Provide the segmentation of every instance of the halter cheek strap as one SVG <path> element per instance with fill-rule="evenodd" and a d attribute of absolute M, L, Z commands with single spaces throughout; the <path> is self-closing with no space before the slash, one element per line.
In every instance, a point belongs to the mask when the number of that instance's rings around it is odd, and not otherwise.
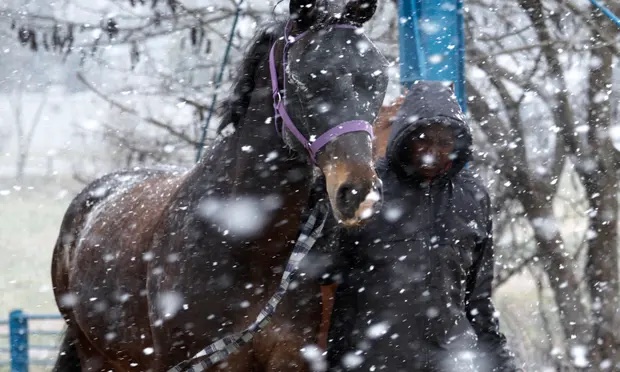
<path fill-rule="evenodd" d="M 275 56 L 275 42 L 270 51 L 269 58 L 269 66 L 273 96 L 274 115 L 276 131 L 281 135 L 282 133 L 282 126 L 286 127 L 308 152 L 312 161 L 316 166 L 316 157 L 319 151 L 334 139 L 346 133 L 362 131 L 368 133 L 372 139 L 374 136 L 371 124 L 366 121 L 360 120 L 356 120 L 346 121 L 335 126 L 312 141 L 306 138 L 295 125 L 287 112 L 285 107 L 286 91 L 280 92 Z M 290 24 L 287 24 L 284 35 L 285 43 L 283 51 L 282 70 L 282 75 L 286 85 L 286 73 L 288 50 L 291 44 L 305 36 L 307 31 L 302 33 L 296 37 L 289 36 L 290 28 Z M 356 27 L 352 25 L 341 25 L 337 24 L 332 27 L 337 28 L 344 28 L 355 29 Z"/>

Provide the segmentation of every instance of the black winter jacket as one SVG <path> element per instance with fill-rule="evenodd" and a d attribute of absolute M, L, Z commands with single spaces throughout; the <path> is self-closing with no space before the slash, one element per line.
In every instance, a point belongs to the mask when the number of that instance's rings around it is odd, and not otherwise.
<path fill-rule="evenodd" d="M 387 371 L 516 371 L 515 362 L 500 331 L 491 297 L 494 262 L 489 194 L 475 176 L 463 168 L 470 158 L 471 136 L 455 97 L 449 88 L 434 82 L 421 82 L 413 86 L 394 122 L 385 158 L 378 163 L 378 172 L 384 183 L 384 201 L 381 211 L 359 231 L 341 232 L 333 272 L 341 283 L 337 291 L 329 336 L 330 342 L 328 356 L 332 370 Z M 416 129 L 426 125 L 446 125 L 453 128 L 457 145 L 451 169 L 442 177 L 429 182 L 422 181 L 403 159 L 402 153 L 403 141 Z"/>

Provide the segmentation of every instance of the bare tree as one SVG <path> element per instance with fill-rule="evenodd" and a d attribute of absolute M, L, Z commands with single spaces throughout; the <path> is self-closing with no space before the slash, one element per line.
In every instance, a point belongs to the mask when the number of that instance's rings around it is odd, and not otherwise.
<path fill-rule="evenodd" d="M 614 26 L 601 13 L 599 9 L 592 9 L 591 17 L 600 25 L 591 32 L 592 47 L 590 69 L 588 78 L 587 117 L 583 124 L 587 130 L 585 138 L 578 136 L 579 132 L 574 124 L 581 122 L 573 111 L 565 76 L 563 72 L 557 48 L 545 46 L 541 49 L 559 85 L 555 95 L 557 102 L 558 127 L 562 128 L 560 133 L 565 146 L 569 148 L 577 171 L 585 188 L 586 194 L 592 211 L 588 217 L 590 230 L 594 233 L 588 244 L 585 275 L 590 298 L 593 326 L 593 336 L 590 344 L 592 363 L 596 366 L 616 366 L 620 364 L 617 311 L 620 307 L 618 273 L 618 186 L 616 158 L 616 152 L 610 140 L 609 131 L 611 124 L 611 107 L 609 99 L 611 93 L 614 50 L 606 45 L 604 34 L 609 34 Z M 547 24 L 543 6 L 540 0 L 520 0 L 521 7 L 526 11 L 534 26 L 539 41 L 543 43 L 552 38 Z M 620 10 L 620 5 L 615 4 L 616 11 Z"/>
<path fill-rule="evenodd" d="M 617 154 L 610 140 L 611 110 L 609 98 L 612 84 L 611 66 L 616 50 L 609 42 L 611 22 L 602 18 L 598 10 L 585 13 L 571 4 L 533 0 L 520 0 L 502 9 L 492 21 L 503 26 L 483 36 L 482 43 L 472 37 L 468 51 L 473 65 L 484 74 L 487 84 L 481 87 L 481 79 L 472 79 L 470 73 L 471 112 L 492 145 L 495 164 L 503 179 L 510 183 L 510 193 L 521 205 L 530 223 L 536 243 L 536 255 L 541 258 L 542 267 L 553 290 L 565 341 L 565 355 L 569 356 L 573 368 L 595 369 L 618 368 L 618 328 L 616 312 L 618 308 L 617 197 Z M 590 209 L 587 216 L 589 229 L 585 243 L 585 262 L 579 260 L 581 252 L 569 252 L 558 227 L 559 223 L 553 208 L 559 177 L 568 169 L 574 170 L 582 184 Z M 531 152 L 532 132 L 537 136 L 547 136 L 555 145 L 549 154 L 543 172 L 537 172 L 541 159 Z M 583 80 L 584 91 L 569 86 L 568 73 L 574 58 L 593 61 Z M 537 96 L 538 105 L 546 115 L 534 117 L 524 102 Z M 486 21 L 484 16 L 469 20 L 470 35 L 477 33 Z M 492 8 L 498 5 L 491 1 L 480 1 L 479 6 Z M 515 64 L 507 68 L 506 58 L 512 59 Z M 581 277 L 587 282 L 583 295 Z M 586 30 L 580 35 L 573 34 L 577 29 Z M 541 132 L 541 120 L 548 133 Z M 503 63 L 498 62 L 498 56 L 505 58 Z M 575 107 L 586 108 L 581 113 Z"/>
<path fill-rule="evenodd" d="M 41 99 L 37 104 L 36 109 L 30 118 L 25 111 L 24 98 L 24 93 L 23 89 L 18 89 L 10 100 L 10 105 L 13 111 L 13 121 L 15 132 L 16 158 L 15 173 L 16 180 L 19 184 L 23 182 L 26 168 L 29 158 L 33 139 L 36 133 L 37 128 L 41 121 L 42 114 L 47 102 L 48 96 L 45 92 Z"/>
<path fill-rule="evenodd" d="M 117 110 L 134 115 L 136 124 L 146 124 L 175 137 L 187 146 L 197 146 L 205 113 L 211 109 L 209 102 L 214 90 L 213 78 L 221 63 L 222 44 L 228 42 L 227 30 L 236 10 L 236 1 L 204 1 L 197 7 L 191 7 L 175 0 L 154 1 L 107 0 L 89 5 L 75 1 L 58 3 L 43 11 L 40 7 L 16 4 L 0 6 L 0 32 L 13 34 L 22 45 L 40 53 L 48 52 L 67 57 L 79 55 L 83 63 L 78 78 L 81 84 L 94 92 Z M 128 93 L 139 101 L 159 99 L 173 111 L 176 104 L 193 107 L 196 113 L 191 122 L 178 123 L 160 119 L 118 97 L 127 97 Z M 233 59 L 226 71 L 231 72 L 245 42 L 251 35 L 237 32 L 232 42 Z M 264 6 L 247 6 L 242 10 L 245 24 L 256 22 L 260 15 L 265 15 Z M 106 130 L 111 133 L 118 124 L 111 121 Z M 155 159 L 154 152 L 148 150 L 142 157 Z M 106 137 L 118 146 L 115 136 Z M 126 148 L 128 154 L 138 149 Z M 225 80 L 223 90 L 228 86 Z M 128 128 L 116 128 L 121 131 Z"/>

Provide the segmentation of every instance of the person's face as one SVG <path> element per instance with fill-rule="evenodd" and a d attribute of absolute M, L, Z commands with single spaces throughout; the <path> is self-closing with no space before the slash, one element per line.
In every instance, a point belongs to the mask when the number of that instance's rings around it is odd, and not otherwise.
<path fill-rule="evenodd" d="M 409 153 L 411 165 L 415 167 L 417 172 L 426 178 L 431 179 L 437 177 L 447 170 L 453 157 L 455 142 L 453 131 L 449 128 L 441 125 L 433 125 L 414 132 L 410 138 L 407 147 Z"/>

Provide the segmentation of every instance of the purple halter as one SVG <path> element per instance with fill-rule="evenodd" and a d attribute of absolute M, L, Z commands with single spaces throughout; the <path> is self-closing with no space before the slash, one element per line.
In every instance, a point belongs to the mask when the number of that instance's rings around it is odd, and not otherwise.
<path fill-rule="evenodd" d="M 372 139 L 374 135 L 371 124 L 362 120 L 355 120 L 343 122 L 328 130 L 313 141 L 306 138 L 297 128 L 292 121 L 286 110 L 284 102 L 286 92 L 284 89 L 283 96 L 280 92 L 279 83 L 275 59 L 275 42 L 270 51 L 269 60 L 269 64 L 273 94 L 276 131 L 281 135 L 282 131 L 281 126 L 285 126 L 307 150 L 313 163 L 316 164 L 316 156 L 319 151 L 332 140 L 344 134 L 352 132 L 363 131 L 368 133 Z M 302 33 L 296 37 L 289 36 L 290 24 L 287 22 L 284 35 L 285 43 L 283 51 L 283 72 L 284 82 L 286 85 L 286 72 L 288 48 L 296 41 L 300 39 L 305 35 L 307 31 Z M 333 28 L 347 28 L 356 29 L 354 25 L 337 24 Z M 278 125 L 278 119 L 282 119 L 282 124 Z"/>

